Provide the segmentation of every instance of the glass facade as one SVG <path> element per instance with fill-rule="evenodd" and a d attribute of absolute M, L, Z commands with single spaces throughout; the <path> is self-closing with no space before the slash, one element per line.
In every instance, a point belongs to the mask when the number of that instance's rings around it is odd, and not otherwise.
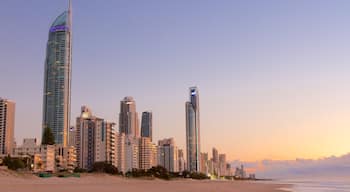
<path fill-rule="evenodd" d="M 190 101 L 186 102 L 186 140 L 187 156 L 187 160 L 188 170 L 191 172 L 200 172 L 200 133 L 199 112 L 199 97 L 198 88 L 196 87 L 191 87 L 190 90 Z"/>
<path fill-rule="evenodd" d="M 51 129 L 54 135 L 56 144 L 60 144 L 67 145 L 67 134 L 69 127 L 70 109 L 71 75 L 71 64 L 72 58 L 71 41 L 72 37 L 71 24 L 71 12 L 70 9 L 57 17 L 51 26 L 49 32 L 46 53 L 44 77 L 44 87 L 43 110 L 43 131 L 47 126 Z"/>
<path fill-rule="evenodd" d="M 147 111 L 142 113 L 141 132 L 141 137 L 147 137 L 151 139 L 152 142 L 152 112 Z"/>

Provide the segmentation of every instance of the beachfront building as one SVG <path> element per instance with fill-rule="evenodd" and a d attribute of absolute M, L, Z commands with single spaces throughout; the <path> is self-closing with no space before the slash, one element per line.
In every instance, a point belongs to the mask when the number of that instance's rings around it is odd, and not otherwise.
<path fill-rule="evenodd" d="M 147 170 L 153 167 L 153 166 L 157 166 L 157 149 L 156 145 L 152 143 L 150 138 L 148 137 L 142 137 L 140 138 L 139 149 L 139 168 L 145 170 Z"/>
<path fill-rule="evenodd" d="M 178 166 L 179 172 L 182 172 L 186 170 L 186 164 L 183 150 L 181 149 L 179 149 L 178 152 L 178 160 L 179 164 Z"/>
<path fill-rule="evenodd" d="M 76 151 L 74 146 L 63 146 L 62 144 L 48 145 L 38 145 L 36 138 L 25 138 L 22 145 L 15 148 L 13 156 L 18 157 L 30 157 L 35 163 L 33 163 L 34 171 L 51 171 L 53 172 L 62 170 L 73 171 L 76 166 Z M 37 166 L 39 162 L 40 166 Z"/>
<path fill-rule="evenodd" d="M 69 128 L 68 135 L 68 146 L 76 146 L 76 132 L 77 132 L 74 126 L 72 126 Z"/>
<path fill-rule="evenodd" d="M 113 126 L 114 126 L 114 123 L 110 123 L 105 121 L 104 119 L 93 116 L 91 110 L 86 106 L 81 106 L 81 115 L 77 118 L 76 123 L 76 139 L 77 161 L 77 166 L 84 169 L 88 170 L 92 170 L 94 162 L 108 162 L 113 164 L 115 156 L 115 134 Z"/>
<path fill-rule="evenodd" d="M 159 140 L 158 143 L 158 165 L 159 165 L 165 168 L 170 172 L 179 172 L 178 151 L 178 149 L 173 138 L 170 138 L 168 139 Z"/>
<path fill-rule="evenodd" d="M 38 147 L 38 152 L 33 155 L 34 158 L 33 163 L 33 171 L 36 172 L 44 172 L 42 171 L 49 172 L 54 172 L 56 171 L 55 158 L 55 146 L 53 145 L 43 145 Z"/>
<path fill-rule="evenodd" d="M 208 153 L 201 153 L 201 159 L 200 157 L 201 161 L 200 163 L 201 167 L 200 172 L 206 174 L 208 174 Z"/>
<path fill-rule="evenodd" d="M 221 176 L 226 176 L 226 165 L 227 167 L 226 158 L 226 154 L 219 154 L 219 170 L 218 175 Z"/>
<path fill-rule="evenodd" d="M 200 123 L 199 100 L 199 95 L 198 88 L 196 87 L 191 87 L 190 90 L 190 99 L 186 104 L 186 139 L 187 161 L 187 166 L 189 171 L 192 172 L 200 172 Z"/>
<path fill-rule="evenodd" d="M 69 9 L 57 17 L 52 24 L 49 31 L 46 52 L 44 75 L 43 111 L 42 132 L 47 128 L 51 129 L 54 136 L 55 142 L 57 144 L 67 145 L 67 135 L 70 123 L 70 109 L 71 87 L 71 74 L 72 52 L 72 21 L 71 23 L 72 16 L 71 5 Z"/>
<path fill-rule="evenodd" d="M 140 159 L 139 152 L 140 146 L 139 148 L 140 143 L 140 139 L 129 135 L 128 136 L 123 133 L 118 133 L 116 137 L 115 144 L 116 142 L 116 160 L 115 164 L 117 165 L 118 170 L 124 173 L 126 173 L 130 171 L 132 171 L 132 169 L 139 169 L 140 167 Z"/>
<path fill-rule="evenodd" d="M 152 128 L 153 130 L 152 123 L 152 112 L 150 111 L 146 111 L 142 113 L 141 130 L 141 137 L 146 137 L 150 138 L 151 143 L 152 141 Z"/>
<path fill-rule="evenodd" d="M 0 98 L 0 155 L 10 155 L 13 153 L 14 143 L 14 134 L 15 114 L 15 103 L 12 101 L 6 99 Z"/>
<path fill-rule="evenodd" d="M 77 166 L 77 159 L 76 148 L 73 146 L 64 146 L 61 144 L 57 144 L 59 145 L 55 145 L 55 161 L 56 165 L 55 170 L 58 171 L 64 171 L 73 172 L 74 170 Z"/>
<path fill-rule="evenodd" d="M 120 103 L 119 125 L 119 133 L 123 133 L 127 136 L 140 137 L 139 128 L 139 123 L 138 114 L 136 111 L 136 103 L 133 97 L 127 96 Z"/>

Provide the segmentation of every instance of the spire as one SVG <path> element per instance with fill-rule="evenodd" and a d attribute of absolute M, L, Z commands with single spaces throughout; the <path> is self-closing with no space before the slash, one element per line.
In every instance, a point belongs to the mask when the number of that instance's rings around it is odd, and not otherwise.
<path fill-rule="evenodd" d="M 71 31 L 72 23 L 72 4 L 71 0 L 69 0 L 68 11 L 68 25 Z"/>

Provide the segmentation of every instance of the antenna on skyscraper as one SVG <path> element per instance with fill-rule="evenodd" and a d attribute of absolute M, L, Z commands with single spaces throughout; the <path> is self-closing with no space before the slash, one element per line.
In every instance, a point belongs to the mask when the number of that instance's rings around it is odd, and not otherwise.
<path fill-rule="evenodd" d="M 72 32 L 71 28 L 72 26 L 72 2 L 73 1 L 69 0 L 68 11 L 68 17 L 69 27 Z"/>

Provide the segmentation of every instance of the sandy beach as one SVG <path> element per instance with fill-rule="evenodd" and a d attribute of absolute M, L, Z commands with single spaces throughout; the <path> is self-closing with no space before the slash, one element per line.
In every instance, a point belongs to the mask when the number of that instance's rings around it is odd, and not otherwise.
<path fill-rule="evenodd" d="M 184 179 L 167 181 L 155 179 L 156 180 L 138 179 L 130 179 L 117 176 L 113 176 L 101 174 L 87 174 L 83 175 L 79 178 L 70 177 L 66 178 L 50 177 L 52 178 L 41 178 L 28 174 L 17 174 L 13 172 L 2 171 L 0 174 L 0 180 L 1 192 L 71 192 L 75 191 L 94 192 L 114 192 L 118 191 L 135 192 L 162 192 L 166 191 L 173 192 L 211 192 L 215 191 L 226 192 L 275 192 L 279 191 L 278 188 L 285 187 L 285 185 L 269 184 L 241 181 L 211 181 L 207 180 L 203 181 L 191 180 Z"/>

